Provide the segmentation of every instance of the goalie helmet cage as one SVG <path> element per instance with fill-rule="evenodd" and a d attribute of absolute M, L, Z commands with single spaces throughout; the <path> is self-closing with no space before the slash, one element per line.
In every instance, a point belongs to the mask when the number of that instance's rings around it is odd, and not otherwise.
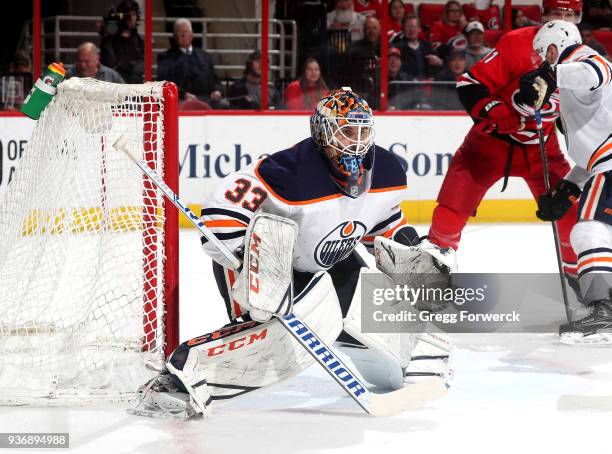
<path fill-rule="evenodd" d="M 0 200 L 0 405 L 20 404 L 59 405 L 129 400 L 138 386 L 156 374 L 166 357 L 178 344 L 178 211 L 126 156 L 111 146 L 118 136 L 127 133 L 131 142 L 151 168 L 157 171 L 174 191 L 178 193 L 178 122 L 176 85 L 165 82 L 130 85 L 111 84 L 91 79 L 72 78 L 59 85 L 57 94 L 41 116 L 11 181 Z"/>

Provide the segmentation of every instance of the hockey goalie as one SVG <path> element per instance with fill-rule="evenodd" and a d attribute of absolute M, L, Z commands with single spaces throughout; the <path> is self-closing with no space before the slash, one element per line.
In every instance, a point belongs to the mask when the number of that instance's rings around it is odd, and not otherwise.
<path fill-rule="evenodd" d="M 391 152 L 374 145 L 374 128 L 372 112 L 366 101 L 345 87 L 320 100 L 310 122 L 311 136 L 286 150 L 275 153 L 225 178 L 201 212 L 201 220 L 228 249 L 243 259 L 242 268 L 233 269 L 218 249 L 203 237 L 203 248 L 213 259 L 214 274 L 231 322 L 217 331 L 184 342 L 170 355 L 163 372 L 137 390 L 141 401 L 129 412 L 140 415 L 172 417 L 182 419 L 209 414 L 214 403 L 233 398 L 294 376 L 314 362 L 313 358 L 292 338 L 277 318 L 294 312 L 326 343 L 333 343 L 348 356 L 366 381 L 381 388 L 400 389 L 423 377 L 436 376 L 446 381 L 451 375 L 450 361 L 451 347 L 443 337 L 430 334 L 366 334 L 361 331 L 359 277 L 366 272 L 383 272 L 404 285 L 413 273 L 434 273 L 447 280 L 455 264 L 452 250 L 443 250 L 419 238 L 414 228 L 408 226 L 400 207 L 406 187 L 406 174 L 399 161 Z M 369 269 L 363 254 L 375 252 L 377 269 Z"/>

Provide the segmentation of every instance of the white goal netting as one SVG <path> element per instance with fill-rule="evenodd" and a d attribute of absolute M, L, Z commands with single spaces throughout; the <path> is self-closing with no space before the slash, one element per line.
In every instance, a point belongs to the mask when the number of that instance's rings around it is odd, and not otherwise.
<path fill-rule="evenodd" d="M 75 78 L 63 82 L 52 102 L 41 116 L 10 184 L 0 200 L 0 404 L 88 402 L 98 400 L 122 400 L 130 398 L 137 387 L 154 374 L 146 364 L 163 362 L 164 330 L 164 266 L 166 258 L 163 197 L 129 158 L 111 146 L 120 134 L 127 133 L 144 160 L 162 176 L 164 172 L 164 104 L 162 83 L 138 85 L 120 85 Z"/>

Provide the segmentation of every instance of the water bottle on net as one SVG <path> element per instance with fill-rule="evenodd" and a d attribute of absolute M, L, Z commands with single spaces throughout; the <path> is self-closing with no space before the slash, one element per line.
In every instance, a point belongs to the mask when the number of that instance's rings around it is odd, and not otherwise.
<path fill-rule="evenodd" d="M 43 72 L 40 78 L 36 81 L 29 94 L 24 101 L 21 110 L 24 114 L 33 119 L 38 120 L 42 112 L 56 93 L 58 84 L 64 79 L 65 74 L 65 70 L 62 63 L 51 63 Z"/>

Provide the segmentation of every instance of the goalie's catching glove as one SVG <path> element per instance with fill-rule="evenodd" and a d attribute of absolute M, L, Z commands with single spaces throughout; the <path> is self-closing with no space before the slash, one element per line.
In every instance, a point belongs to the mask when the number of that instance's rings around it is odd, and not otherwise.
<path fill-rule="evenodd" d="M 428 288 L 439 288 L 444 289 L 450 287 L 450 275 L 457 269 L 455 251 L 451 248 L 442 249 L 425 239 L 415 246 L 406 246 L 395 241 L 382 237 L 376 237 L 374 241 L 375 256 L 377 268 L 386 274 L 398 284 L 415 288 L 423 287 Z M 416 306 L 419 310 L 436 311 L 443 310 L 447 303 L 438 301 L 417 301 Z"/>
<path fill-rule="evenodd" d="M 580 196 L 582 192 L 578 186 L 572 182 L 567 180 L 560 180 L 553 191 L 550 193 L 542 195 L 538 198 L 538 210 L 535 216 L 544 221 L 556 221 L 562 218 L 569 209 L 577 200 Z"/>

